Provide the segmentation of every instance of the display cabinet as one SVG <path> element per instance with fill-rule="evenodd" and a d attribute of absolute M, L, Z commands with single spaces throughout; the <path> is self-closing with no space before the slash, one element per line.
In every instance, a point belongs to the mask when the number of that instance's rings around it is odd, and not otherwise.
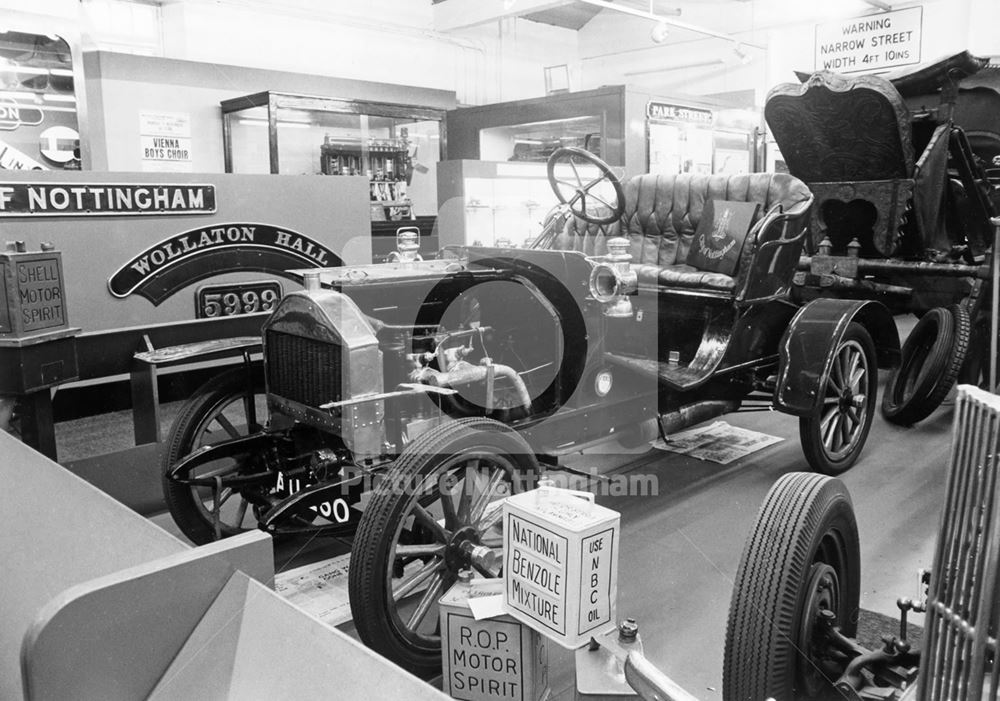
<path fill-rule="evenodd" d="M 547 214 L 558 202 L 550 186 L 545 162 L 443 161 L 438 167 L 438 190 L 441 203 L 438 216 L 439 246 L 452 244 L 484 246 L 523 247 L 540 234 Z M 579 166 L 576 171 L 585 179 L 595 179 L 601 173 L 591 166 Z M 575 177 L 567 165 L 555 169 L 556 177 L 567 179 Z M 618 178 L 623 176 L 622 167 L 611 167 Z"/>
<path fill-rule="evenodd" d="M 448 141 L 446 155 L 448 161 L 475 160 L 494 162 L 542 162 L 559 146 L 573 146 L 589 150 L 610 165 L 622 167 L 628 176 L 644 173 L 717 172 L 734 173 L 760 170 L 759 139 L 760 112 L 732 108 L 718 99 L 657 95 L 636 87 L 619 85 L 578 92 L 554 94 L 546 97 L 450 110 L 447 114 Z"/>
<path fill-rule="evenodd" d="M 441 157 L 444 140 L 444 110 L 420 106 L 358 101 L 267 91 L 222 102 L 225 167 L 227 172 L 244 173 L 363 175 L 368 177 L 373 220 L 411 219 L 419 215 L 434 215 L 437 205 L 435 167 Z"/>

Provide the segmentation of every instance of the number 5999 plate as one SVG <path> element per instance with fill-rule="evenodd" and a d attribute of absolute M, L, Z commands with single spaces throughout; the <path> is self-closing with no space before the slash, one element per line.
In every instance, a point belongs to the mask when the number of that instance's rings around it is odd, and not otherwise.
<path fill-rule="evenodd" d="M 282 290 L 280 283 L 276 281 L 255 281 L 251 282 L 200 286 L 195 293 L 197 318 L 214 318 L 272 311 L 277 302 L 281 298 Z"/>

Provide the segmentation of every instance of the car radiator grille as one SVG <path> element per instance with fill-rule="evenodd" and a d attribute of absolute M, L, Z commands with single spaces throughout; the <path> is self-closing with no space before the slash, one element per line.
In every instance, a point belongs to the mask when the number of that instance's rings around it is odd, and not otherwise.
<path fill-rule="evenodd" d="M 927 701 L 997 701 L 1000 681 L 1000 658 L 997 641 L 1000 630 L 1000 581 L 998 577 L 1000 547 L 1000 398 L 976 388 L 962 387 L 956 403 L 949 475 L 929 594 L 917 698 Z"/>
<path fill-rule="evenodd" d="M 268 392 L 282 398 L 313 407 L 342 399 L 341 381 L 342 361 L 341 346 L 310 338 L 271 330 L 267 330 L 266 335 Z"/>

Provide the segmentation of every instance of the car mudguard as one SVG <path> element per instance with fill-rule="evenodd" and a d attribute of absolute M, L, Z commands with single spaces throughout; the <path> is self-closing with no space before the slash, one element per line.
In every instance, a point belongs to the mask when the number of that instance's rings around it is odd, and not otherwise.
<path fill-rule="evenodd" d="M 876 301 L 822 298 L 813 301 L 802 307 L 792 319 L 782 338 L 779 348 L 779 367 L 774 394 L 774 406 L 782 411 L 799 416 L 807 416 L 818 410 L 822 397 L 820 388 L 824 387 L 833 362 L 835 352 L 849 324 L 858 321 L 874 339 L 878 367 L 892 367 L 899 363 L 900 343 L 894 319 L 887 307 Z"/>
<path fill-rule="evenodd" d="M 227 457 L 235 457 L 248 454 L 259 454 L 277 446 L 283 439 L 283 434 L 264 432 L 258 432 L 212 445 L 204 446 L 187 455 L 172 466 L 167 473 L 168 479 L 184 484 L 209 486 L 213 483 L 211 479 L 190 479 L 186 477 L 190 470 L 203 464 Z"/>
<path fill-rule="evenodd" d="M 275 535 L 287 533 L 301 533 L 313 530 L 321 530 L 328 535 L 352 535 L 357 528 L 362 512 L 360 505 L 362 494 L 371 487 L 370 474 L 362 470 L 349 468 L 337 478 L 308 486 L 280 501 L 260 517 L 260 528 Z M 310 521 L 317 516 L 326 519 L 326 523 L 313 526 Z"/>

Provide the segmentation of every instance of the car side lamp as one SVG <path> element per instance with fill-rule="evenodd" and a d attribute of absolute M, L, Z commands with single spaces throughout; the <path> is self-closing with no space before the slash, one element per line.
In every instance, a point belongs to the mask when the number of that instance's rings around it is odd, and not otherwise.
<path fill-rule="evenodd" d="M 608 253 L 603 257 L 593 259 L 594 266 L 589 277 L 589 291 L 593 298 L 605 305 L 604 314 L 609 317 L 618 318 L 627 318 L 633 316 L 633 307 L 629 296 L 637 293 L 637 273 L 631 269 L 631 255 L 629 251 L 630 245 L 627 239 L 615 236 L 607 241 Z"/>

